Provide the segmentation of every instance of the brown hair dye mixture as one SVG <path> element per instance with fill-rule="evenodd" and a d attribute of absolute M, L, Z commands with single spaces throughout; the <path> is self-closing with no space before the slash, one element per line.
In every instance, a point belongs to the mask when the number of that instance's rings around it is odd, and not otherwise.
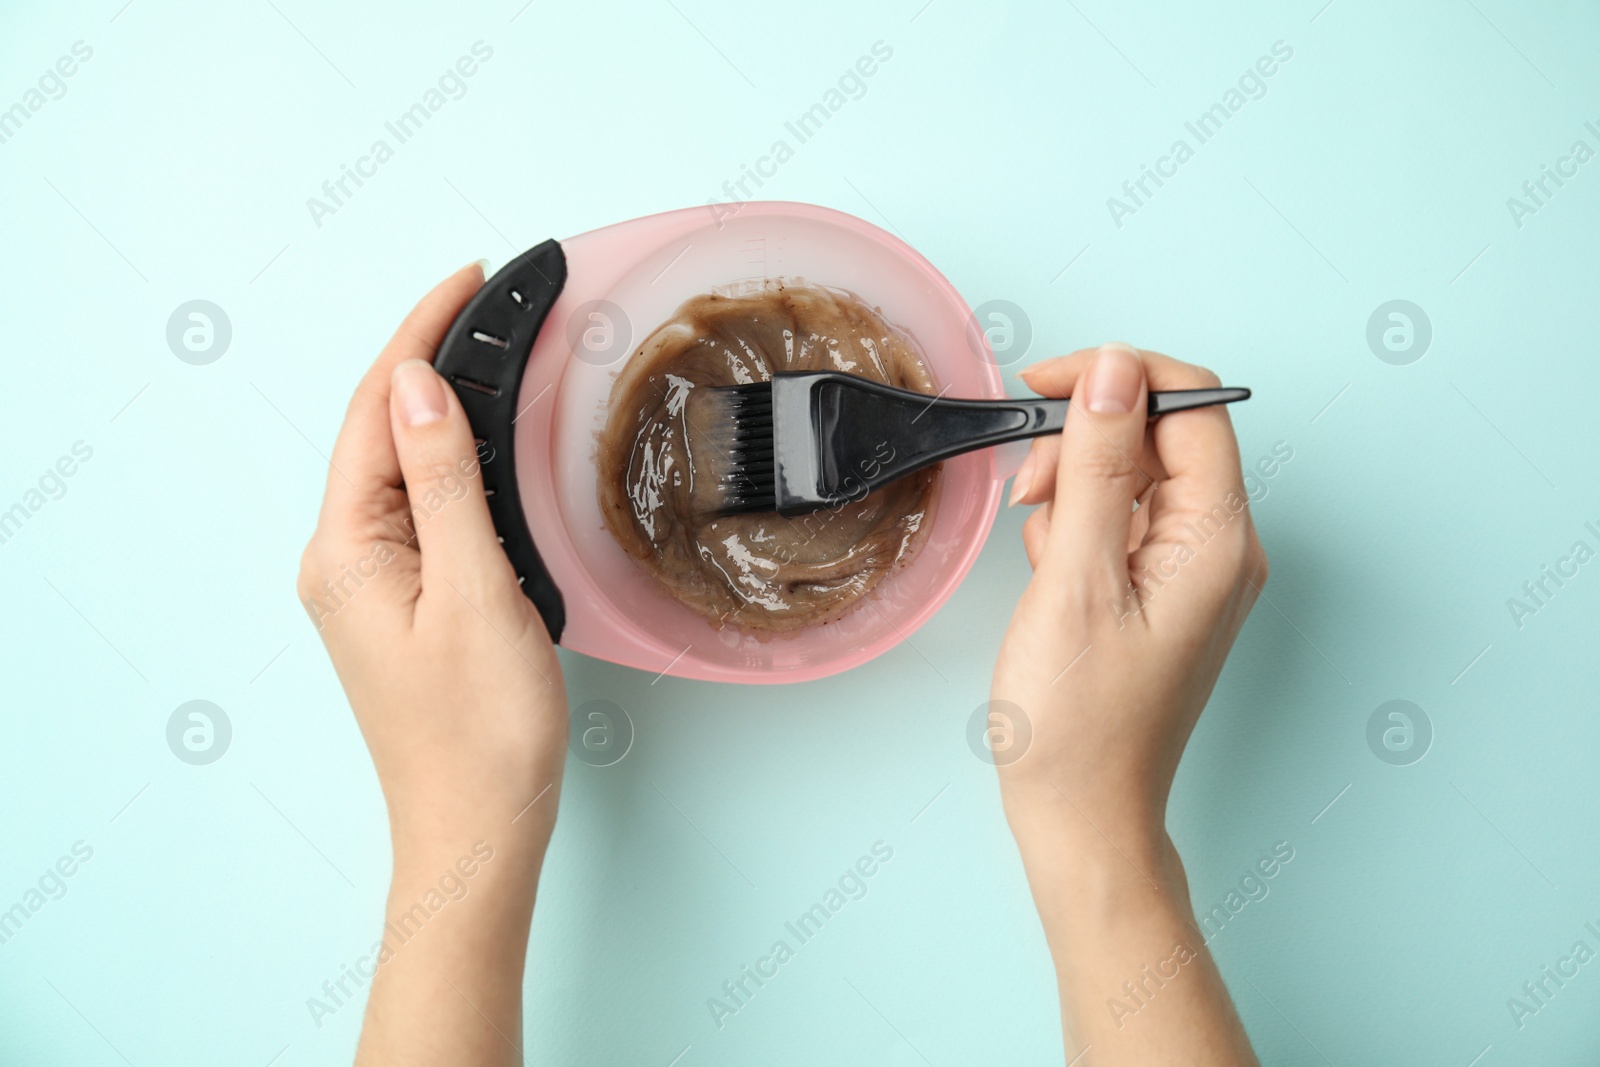
<path fill-rule="evenodd" d="M 597 461 L 601 512 L 612 535 L 669 593 L 718 627 L 735 626 L 763 636 L 836 621 L 915 555 L 923 542 L 937 497 L 938 467 L 918 472 L 839 508 L 787 519 L 774 513 L 716 515 L 719 463 L 727 428 L 714 424 L 706 394 L 710 388 L 764 381 L 780 371 L 841 371 L 932 396 L 935 386 L 913 341 L 854 295 L 838 290 L 773 282 L 758 291 L 736 295 L 706 294 L 689 299 L 635 351 L 613 384 Z"/>

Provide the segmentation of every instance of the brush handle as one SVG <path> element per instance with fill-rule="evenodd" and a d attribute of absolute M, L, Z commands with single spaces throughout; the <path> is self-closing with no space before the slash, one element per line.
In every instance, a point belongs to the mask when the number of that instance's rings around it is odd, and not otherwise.
<path fill-rule="evenodd" d="M 859 494 L 861 487 L 876 488 L 935 463 L 975 450 L 1062 431 L 1071 400 L 1054 398 L 987 400 L 931 398 L 856 378 L 845 383 L 825 383 L 819 396 L 817 429 L 825 496 L 844 499 Z M 1151 392 L 1147 409 L 1149 417 L 1247 399 L 1251 391 L 1242 387 Z M 780 486 L 780 512 L 785 499 Z M 872 457 L 865 465 L 860 457 Z"/>
<path fill-rule="evenodd" d="M 1070 405 L 1070 398 L 1045 398 L 1036 400 L 1014 399 L 991 401 L 936 400 L 931 407 L 941 410 L 961 410 L 967 413 L 975 429 L 986 422 L 990 423 L 984 442 L 972 447 L 985 447 L 1062 431 Z M 1231 403 L 1250 398 L 1250 390 L 1243 388 L 1204 389 L 1157 391 L 1148 393 L 1147 417 L 1153 418 L 1174 412 Z M 1019 413 L 1024 421 L 1017 421 Z"/>

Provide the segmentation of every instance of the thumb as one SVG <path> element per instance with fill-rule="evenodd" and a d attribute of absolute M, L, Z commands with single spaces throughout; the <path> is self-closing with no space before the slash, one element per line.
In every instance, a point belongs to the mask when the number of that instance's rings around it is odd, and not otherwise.
<path fill-rule="evenodd" d="M 391 378 L 390 422 L 422 560 L 423 589 L 443 578 L 476 604 L 481 595 L 502 582 L 516 583 L 511 566 L 499 543 L 485 500 L 474 436 L 458 397 L 426 361 L 412 359 L 397 363 Z"/>
<path fill-rule="evenodd" d="M 1119 591 L 1127 582 L 1127 558 L 1133 501 L 1151 480 L 1140 468 L 1146 426 L 1147 390 L 1144 366 L 1135 350 L 1118 342 L 1101 346 L 1074 390 L 1069 417 L 1065 420 L 1047 554 L 1056 556 L 1075 573 L 1109 572 Z"/>

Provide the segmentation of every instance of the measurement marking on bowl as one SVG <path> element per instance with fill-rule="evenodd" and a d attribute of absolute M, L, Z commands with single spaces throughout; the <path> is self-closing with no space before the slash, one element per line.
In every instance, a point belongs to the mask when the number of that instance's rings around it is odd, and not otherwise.
<path fill-rule="evenodd" d="M 761 267 L 761 274 L 763 278 L 768 275 L 766 238 L 764 234 L 756 237 L 749 238 L 744 242 L 746 262 L 750 264 L 760 263 Z"/>

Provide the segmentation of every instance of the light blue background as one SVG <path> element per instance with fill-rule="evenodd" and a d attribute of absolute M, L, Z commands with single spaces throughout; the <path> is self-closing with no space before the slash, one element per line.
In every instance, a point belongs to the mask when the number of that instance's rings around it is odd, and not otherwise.
<path fill-rule="evenodd" d="M 1170 820 L 1203 911 L 1281 840 L 1296 857 L 1212 944 L 1252 1037 L 1267 1064 L 1594 1064 L 1600 1057 L 1600 963 L 1590 964 L 1519 1030 L 1506 1002 L 1600 920 L 1597 562 L 1518 629 L 1506 601 L 1600 522 L 1594 416 L 1599 160 L 1517 228 L 1505 202 L 1600 120 L 1600 18 L 1592 4 L 1456 0 L 1133 5 L 965 2 L 720 6 L 703 0 L 425 5 L 103 0 L 0 13 L 0 106 L 10 106 L 78 39 L 94 56 L 0 151 L 6 413 L 0 507 L 10 506 L 80 438 L 94 456 L 0 551 L 1 908 L 81 838 L 95 855 L 0 952 L 0 1063 L 346 1064 L 359 1031 L 359 1004 L 314 1025 L 305 1001 L 375 940 L 388 866 L 384 813 L 365 749 L 292 584 L 348 392 L 405 310 L 441 275 L 482 255 L 497 265 L 536 241 L 713 198 L 880 39 L 894 56 L 760 194 L 828 204 L 898 230 L 975 304 L 1004 298 L 1026 309 L 1034 334 L 1027 361 L 1116 336 L 1213 366 L 1257 395 L 1233 414 L 1246 460 L 1293 448 L 1253 510 L 1274 569 L 1182 765 Z M 571 699 L 616 701 L 638 726 L 633 752 L 608 770 L 571 762 L 535 925 L 526 996 L 529 1061 L 652 1065 L 1060 1063 L 1050 966 L 993 781 L 963 738 L 1027 569 L 1009 511 L 965 586 L 912 642 L 846 677 L 774 691 L 691 684 L 568 656 Z M 704 1004 L 879 838 L 895 858 L 721 1031 Z M 480 39 L 494 59 L 338 213 L 315 227 L 304 203 Z M 1145 207 L 1116 227 L 1105 203 L 1280 39 L 1294 57 Z M 167 751 L 167 716 L 195 697 L 226 708 L 235 737 L 221 762 L 193 768 Z M 1367 748 L 1367 717 L 1391 698 L 1422 706 L 1436 734 L 1422 762 L 1391 767 Z M 195 297 L 226 309 L 234 341 L 211 366 L 182 364 L 165 345 L 167 316 Z M 1368 315 L 1396 297 L 1424 307 L 1435 337 L 1419 363 L 1393 367 L 1367 348 Z"/>

